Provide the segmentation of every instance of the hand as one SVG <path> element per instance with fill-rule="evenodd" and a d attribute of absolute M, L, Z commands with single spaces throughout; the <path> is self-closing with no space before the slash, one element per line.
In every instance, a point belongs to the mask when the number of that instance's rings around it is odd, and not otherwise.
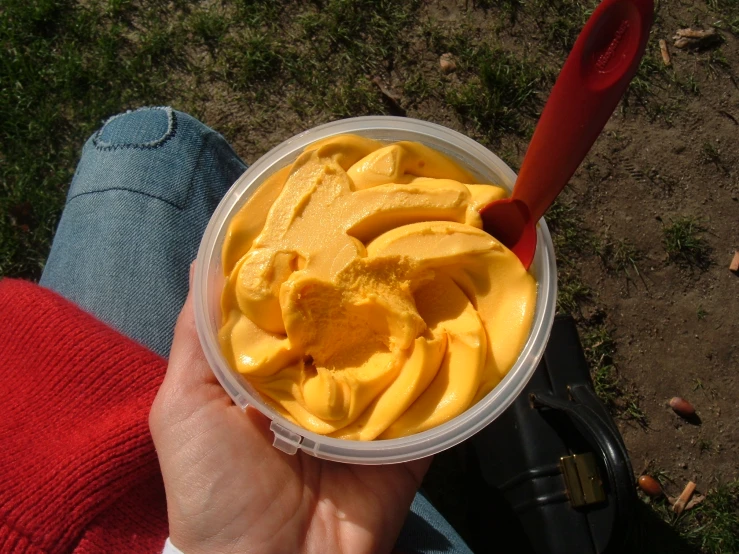
<path fill-rule="evenodd" d="M 325 461 L 299 452 L 292 457 L 274 448 L 268 419 L 254 409 L 248 408 L 245 413 L 234 405 L 213 374 L 203 354 L 195 329 L 192 299 L 189 295 L 177 322 L 167 373 L 151 410 L 149 421 L 165 484 L 171 542 L 187 554 L 210 553 L 350 553 L 389 552 L 393 547 L 414 496 L 429 465 L 430 459 L 386 466 L 363 466 Z"/>

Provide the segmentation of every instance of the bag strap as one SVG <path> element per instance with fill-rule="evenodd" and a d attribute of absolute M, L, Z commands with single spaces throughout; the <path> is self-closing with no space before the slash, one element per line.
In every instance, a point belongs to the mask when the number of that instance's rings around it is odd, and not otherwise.
<path fill-rule="evenodd" d="M 626 448 L 615 426 L 606 418 L 602 417 L 597 408 L 602 405 L 592 389 L 585 385 L 574 385 L 568 388 L 571 400 L 565 400 L 549 392 L 535 391 L 530 394 L 531 403 L 535 408 L 556 410 L 566 414 L 600 458 L 606 471 L 609 488 L 612 490 L 617 514 L 616 520 L 626 526 L 633 515 L 635 502 L 637 501 L 633 473 Z"/>

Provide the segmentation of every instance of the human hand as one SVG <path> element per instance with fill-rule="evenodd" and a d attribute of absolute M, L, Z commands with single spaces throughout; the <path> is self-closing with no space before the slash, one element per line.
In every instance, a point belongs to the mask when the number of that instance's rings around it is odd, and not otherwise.
<path fill-rule="evenodd" d="M 350 553 L 389 552 L 393 546 L 431 459 L 384 466 L 363 466 L 325 461 L 299 452 L 292 457 L 274 448 L 268 419 L 250 407 L 245 413 L 234 405 L 213 374 L 203 354 L 195 328 L 192 299 L 189 293 L 177 323 L 166 376 L 151 409 L 149 423 L 164 479 L 172 544 L 187 554 L 211 553 Z"/>

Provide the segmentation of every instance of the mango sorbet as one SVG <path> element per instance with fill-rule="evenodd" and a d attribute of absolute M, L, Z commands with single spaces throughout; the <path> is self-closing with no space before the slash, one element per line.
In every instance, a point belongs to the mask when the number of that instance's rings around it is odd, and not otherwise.
<path fill-rule="evenodd" d="M 294 163 L 270 176 L 231 220 L 221 254 L 227 280 L 222 297 L 223 320 L 218 339 L 224 355 L 274 409 L 290 421 L 318 434 L 353 440 L 393 439 L 424 431 L 454 418 L 491 391 L 513 366 L 528 337 L 533 318 L 537 284 L 513 253 L 482 230 L 479 208 L 506 195 L 501 187 L 476 183 L 474 177 L 449 158 L 421 144 L 407 141 L 388 145 L 355 135 L 340 135 L 311 144 Z"/>

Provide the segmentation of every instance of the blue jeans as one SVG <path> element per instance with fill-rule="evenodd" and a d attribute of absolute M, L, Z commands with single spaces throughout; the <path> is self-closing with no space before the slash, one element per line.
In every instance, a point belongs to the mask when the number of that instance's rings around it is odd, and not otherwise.
<path fill-rule="evenodd" d="M 125 334 L 163 356 L 169 353 L 175 321 L 187 294 L 189 264 L 195 259 L 200 240 L 211 214 L 223 195 L 247 167 L 221 135 L 186 114 L 167 108 L 144 108 L 110 118 L 86 143 L 69 191 L 67 200 L 41 280 L 42 285 L 59 293 Z M 402 553 L 471 553 L 464 541 L 423 495 L 417 494 L 396 546 Z"/>

